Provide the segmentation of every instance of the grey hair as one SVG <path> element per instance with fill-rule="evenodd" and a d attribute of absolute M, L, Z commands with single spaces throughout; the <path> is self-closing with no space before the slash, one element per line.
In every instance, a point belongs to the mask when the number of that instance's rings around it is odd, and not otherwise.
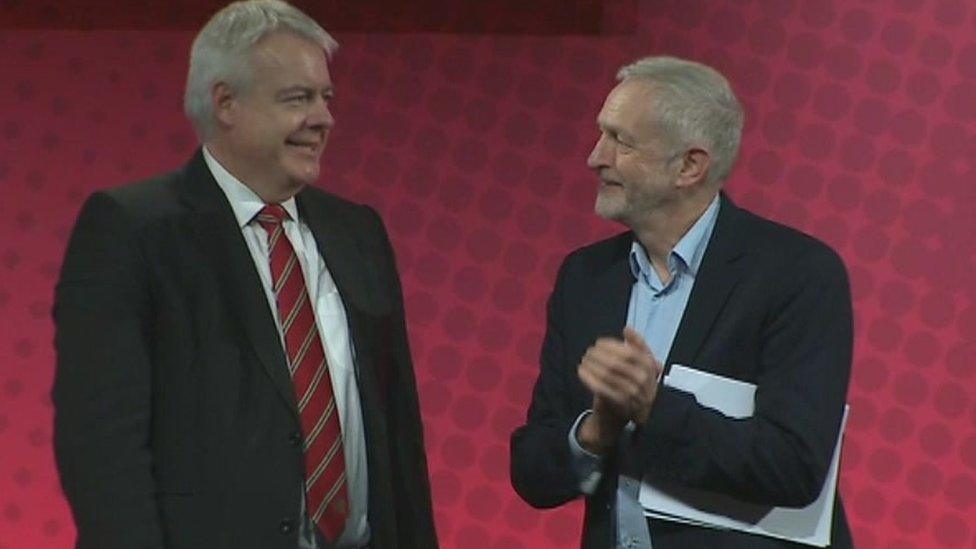
<path fill-rule="evenodd" d="M 184 97 L 184 112 L 193 124 L 199 137 L 204 140 L 211 135 L 214 125 L 211 91 L 213 85 L 218 82 L 225 82 L 233 88 L 242 89 L 250 83 L 251 74 L 250 55 L 253 48 L 262 38 L 276 31 L 291 32 L 320 46 L 329 58 L 338 50 L 338 43 L 319 24 L 295 7 L 281 0 L 244 0 L 231 3 L 217 12 L 201 30 L 193 42 Z"/>
<path fill-rule="evenodd" d="M 703 64 L 667 56 L 644 58 L 623 67 L 616 73 L 619 82 L 631 79 L 643 79 L 664 93 L 656 94 L 654 108 L 656 121 L 675 147 L 699 146 L 707 149 L 712 158 L 712 168 L 707 179 L 707 184 L 719 184 L 727 178 L 737 158 L 744 121 L 743 109 L 725 77 L 715 70 Z"/>

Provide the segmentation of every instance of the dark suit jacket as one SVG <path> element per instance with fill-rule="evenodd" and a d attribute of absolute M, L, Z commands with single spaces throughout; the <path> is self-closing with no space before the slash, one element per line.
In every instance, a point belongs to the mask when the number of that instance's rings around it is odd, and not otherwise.
<path fill-rule="evenodd" d="M 635 452 L 650 478 L 725 494 L 768 506 L 804 506 L 818 497 L 833 452 L 847 390 L 852 352 L 852 314 L 847 276 L 839 258 L 830 248 L 807 236 L 737 208 L 723 195 L 716 225 L 665 366 L 679 363 L 759 385 L 752 419 L 734 420 L 698 405 L 691 394 L 661 386 L 647 422 L 638 432 Z M 634 234 L 626 233 L 576 251 L 565 259 L 548 305 L 548 323 L 541 359 L 541 368 L 526 423 L 512 434 L 511 476 L 515 489 L 529 504 L 541 508 L 555 507 L 581 495 L 571 467 L 567 435 L 574 421 L 593 401 L 575 373 L 582 355 L 598 336 L 620 336 L 625 322 L 633 279 L 627 260 Z M 655 549 L 793 547 L 789 543 L 751 535 L 649 521 Z M 613 522 L 617 477 L 615 456 L 611 456 L 597 491 L 586 500 L 583 548 L 612 548 L 616 527 Z M 850 535 L 839 500 L 834 515 L 833 547 L 851 547 Z"/>
<path fill-rule="evenodd" d="M 54 387 L 56 455 L 62 482 L 76 521 L 79 549 L 199 548 L 296 549 L 303 472 L 300 428 L 294 396 L 276 326 L 255 267 L 230 207 L 198 152 L 182 171 L 93 195 L 83 207 L 69 244 L 55 298 L 57 372 Z M 338 287 L 347 312 L 366 437 L 369 480 L 368 505 L 373 548 L 436 548 L 418 402 L 404 321 L 401 291 L 391 246 L 377 213 L 311 187 L 298 194 L 297 204 Z"/>

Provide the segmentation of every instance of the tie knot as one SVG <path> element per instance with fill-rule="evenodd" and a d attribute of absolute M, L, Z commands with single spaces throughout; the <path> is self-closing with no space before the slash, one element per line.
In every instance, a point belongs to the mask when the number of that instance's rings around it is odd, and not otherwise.
<path fill-rule="evenodd" d="M 280 224 L 285 220 L 290 218 L 288 212 L 279 204 L 267 204 L 258 213 L 256 218 L 260 224 L 267 226 L 268 224 L 275 225 Z"/>

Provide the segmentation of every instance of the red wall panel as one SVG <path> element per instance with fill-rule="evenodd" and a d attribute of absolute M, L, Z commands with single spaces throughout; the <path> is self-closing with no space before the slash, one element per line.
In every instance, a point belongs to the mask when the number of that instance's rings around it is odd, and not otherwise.
<path fill-rule="evenodd" d="M 560 259 L 572 248 L 619 230 L 591 213 L 596 181 L 584 163 L 596 136 L 594 120 L 618 66 L 648 53 L 669 53 L 701 60 L 727 73 L 748 108 L 742 156 L 727 190 L 744 206 L 807 231 L 834 245 L 851 270 L 856 310 L 856 356 L 850 393 L 852 412 L 843 458 L 841 488 L 859 547 L 975 547 L 976 473 L 976 215 L 976 4 L 960 0 L 876 0 L 872 1 L 714 0 L 707 2 L 643 1 L 609 19 L 614 32 L 531 35 L 500 29 L 498 34 L 336 32 L 342 46 L 334 65 L 338 122 L 324 160 L 322 187 L 377 207 L 388 223 L 401 266 L 423 409 L 439 532 L 444 548 L 572 547 L 579 536 L 580 506 L 545 512 L 531 510 L 517 499 L 507 482 L 507 435 L 521 422 L 530 394 L 543 327 L 543 306 Z M 151 175 L 184 163 L 196 144 L 179 106 L 191 30 L 122 31 L 12 30 L 0 30 L 5 72 L 0 84 L 0 382 L 0 549 L 69 547 L 74 529 L 57 482 L 51 448 L 51 295 L 67 234 L 83 198 L 92 190 Z"/>

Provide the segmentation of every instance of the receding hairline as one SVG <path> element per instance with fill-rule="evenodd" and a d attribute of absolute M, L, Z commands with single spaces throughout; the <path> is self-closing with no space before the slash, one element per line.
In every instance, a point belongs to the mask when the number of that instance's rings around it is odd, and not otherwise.
<path fill-rule="evenodd" d="M 646 117 L 648 122 L 654 125 L 659 125 L 662 121 L 657 109 L 654 108 L 658 101 L 657 95 L 661 93 L 668 93 L 666 85 L 649 78 L 641 78 L 637 75 L 618 81 L 607 97 L 603 107 L 609 102 L 610 98 L 626 87 L 637 87 L 641 97 L 633 98 L 642 105 L 642 116 Z M 596 118 L 597 127 L 601 129 L 610 128 L 620 133 L 623 128 L 609 124 L 602 117 L 605 108 L 601 108 Z M 630 137 L 637 137 L 631 134 Z"/>
<path fill-rule="evenodd" d="M 600 111 L 597 115 L 596 120 L 599 126 L 601 116 L 603 113 L 606 106 L 615 95 L 619 94 L 624 87 L 629 87 L 638 86 L 642 87 L 645 97 L 640 99 L 650 99 L 650 94 L 653 90 L 652 86 L 652 82 L 646 80 L 638 81 L 635 79 L 625 79 L 617 83 L 608 94 Z"/>
<path fill-rule="evenodd" d="M 271 32 L 263 36 L 252 45 L 246 56 L 250 71 L 263 70 L 270 70 L 274 71 L 280 68 L 283 61 L 294 57 L 294 52 L 284 55 L 281 50 L 268 49 L 266 45 L 268 40 L 280 35 L 289 35 L 308 45 L 312 46 L 314 50 L 323 54 L 324 68 L 326 72 L 328 83 L 323 86 L 311 86 L 306 82 L 299 82 L 294 80 L 284 83 L 278 82 L 280 86 L 273 89 L 274 96 L 278 97 L 291 92 L 313 90 L 317 93 L 326 92 L 331 95 L 336 90 L 331 77 L 328 54 L 319 44 L 303 35 L 293 32 L 286 28 L 282 28 Z M 251 88 L 255 86 L 254 72 L 252 72 L 250 82 L 246 83 L 246 88 Z"/>
<path fill-rule="evenodd" d="M 331 54 L 329 48 L 312 38 L 287 26 L 282 26 L 263 35 L 259 38 L 244 52 L 244 56 L 252 65 L 258 55 L 262 55 L 266 57 L 273 57 L 267 49 L 261 49 L 266 45 L 268 41 L 283 36 L 288 36 L 310 45 L 323 54 L 327 65 L 331 62 Z"/>

